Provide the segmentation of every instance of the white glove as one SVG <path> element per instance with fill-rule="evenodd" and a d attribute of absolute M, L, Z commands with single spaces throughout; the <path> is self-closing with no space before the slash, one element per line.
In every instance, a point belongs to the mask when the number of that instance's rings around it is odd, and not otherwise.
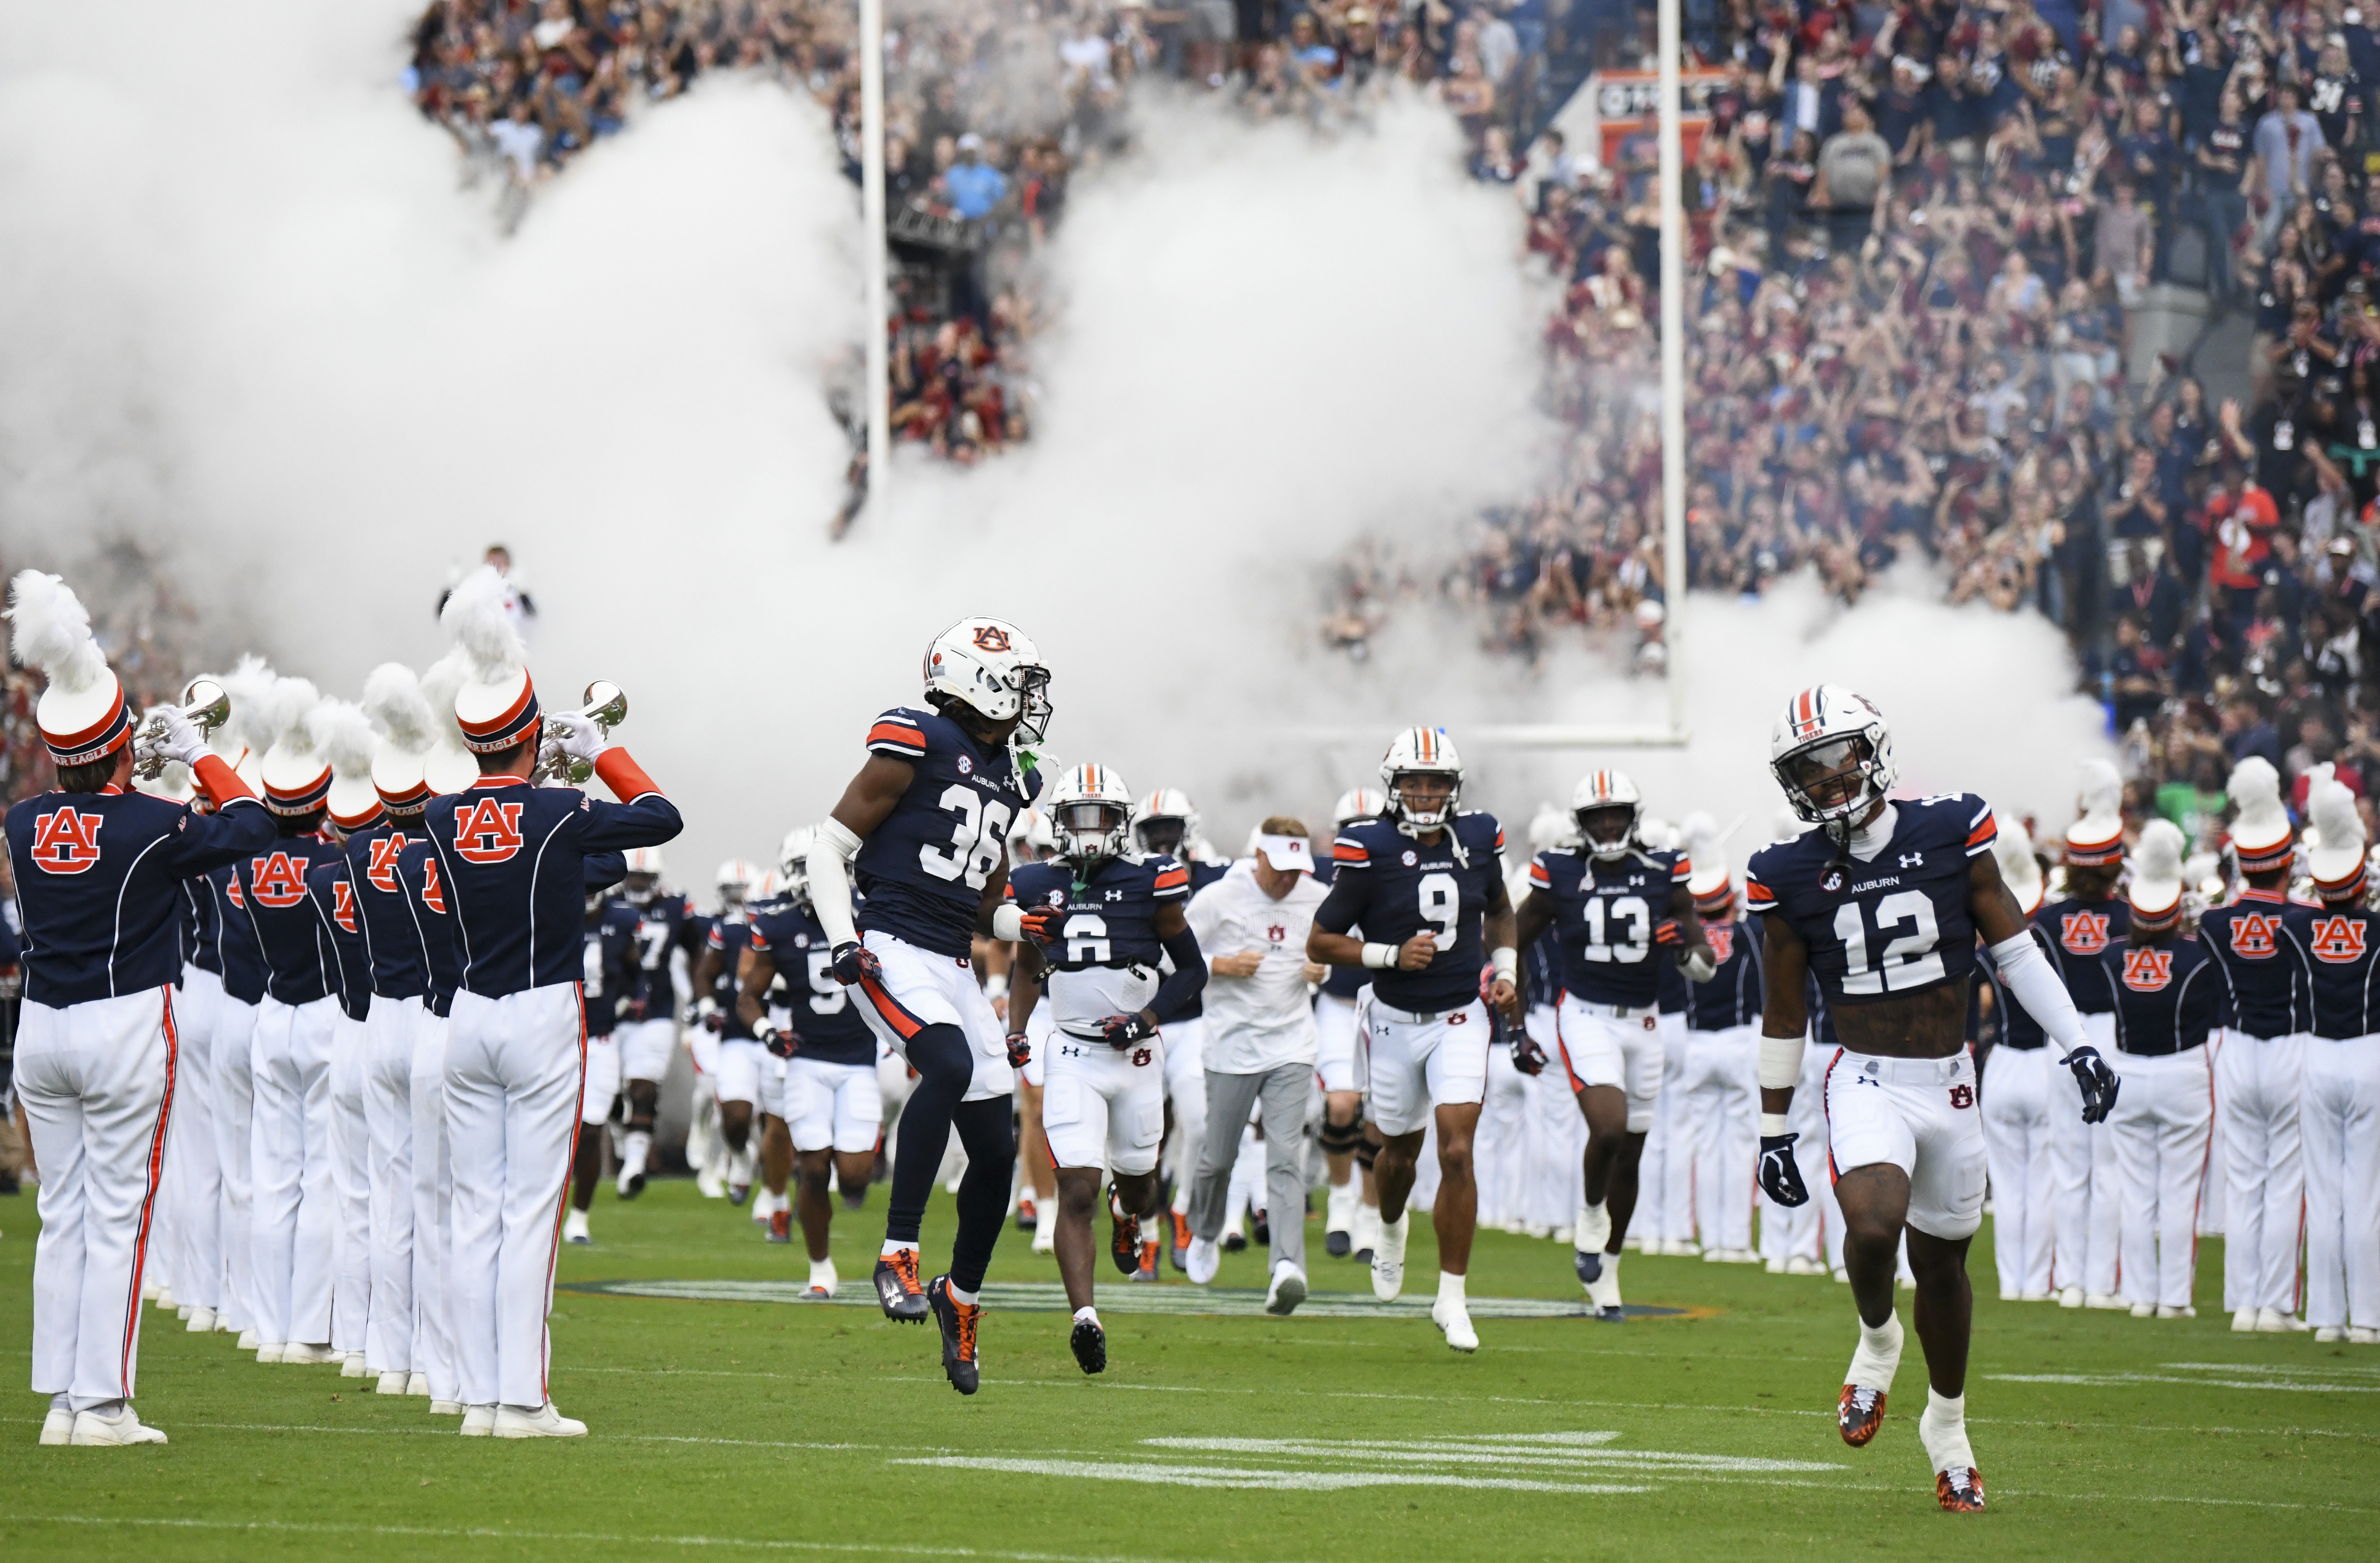
<path fill-rule="evenodd" d="M 164 732 L 156 749 L 166 760 L 192 766 L 209 752 L 206 739 L 184 711 L 175 706 L 160 707 L 157 716 Z"/>
<path fill-rule="evenodd" d="M 547 720 L 562 731 L 554 745 L 563 754 L 591 764 L 612 745 L 596 721 L 576 711 L 562 711 L 548 714 Z"/>
<path fill-rule="evenodd" d="M 1708 982 L 1715 975 L 1717 964 L 1712 953 L 1702 947 L 1695 947 L 1689 950 L 1683 965 L 1683 972 L 1690 982 L 1697 984 Z"/>

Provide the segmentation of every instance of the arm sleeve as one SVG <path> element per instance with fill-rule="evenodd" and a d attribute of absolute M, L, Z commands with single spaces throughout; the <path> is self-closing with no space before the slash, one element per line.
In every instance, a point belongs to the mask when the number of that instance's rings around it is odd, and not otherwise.
<path fill-rule="evenodd" d="M 618 850 L 587 854 L 582 861 L 582 878 L 584 889 L 589 894 L 609 888 L 625 879 L 626 873 L 625 854 Z"/>
<path fill-rule="evenodd" d="M 683 819 L 675 806 L 659 792 L 646 792 L 631 802 L 614 803 L 589 798 L 586 801 L 588 818 L 580 837 L 581 849 L 589 854 L 662 844 L 677 836 L 683 829 Z M 609 751 L 606 759 L 617 751 Z"/>
<path fill-rule="evenodd" d="M 850 863 L 861 846 L 860 838 L 843 823 L 831 817 L 818 827 L 808 862 L 814 910 L 832 949 L 857 940 L 853 913 Z"/>
<path fill-rule="evenodd" d="M 242 792 L 218 813 L 206 814 L 185 809 L 170 862 L 175 877 L 186 877 L 230 863 L 246 855 L 268 849 L 277 836 L 277 824 L 263 805 Z"/>
<path fill-rule="evenodd" d="M 1183 932 L 1164 940 L 1164 948 L 1176 969 L 1163 979 L 1149 1007 L 1160 1025 L 1178 1018 L 1205 985 L 1209 975 L 1196 934 L 1185 928 Z"/>
<path fill-rule="evenodd" d="M 1988 949 L 1999 971 L 2002 985 L 2052 1040 L 2070 1053 L 2088 1041 L 2078 1012 L 2063 982 L 2049 963 L 2029 928 Z"/>
<path fill-rule="evenodd" d="M 202 756 L 192 768 L 193 779 L 219 811 L 235 800 L 253 798 L 253 794 L 237 777 L 232 767 L 216 755 L 210 753 Z"/>

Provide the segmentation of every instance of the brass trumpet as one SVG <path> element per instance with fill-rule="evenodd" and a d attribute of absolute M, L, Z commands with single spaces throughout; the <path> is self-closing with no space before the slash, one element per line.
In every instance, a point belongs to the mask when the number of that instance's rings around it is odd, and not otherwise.
<path fill-rule="evenodd" d="M 211 678 L 200 678 L 190 680 L 183 692 L 180 709 L 205 739 L 230 717 L 230 698 L 224 689 Z M 164 740 L 164 727 L 161 715 L 151 715 L 137 733 L 134 740 L 135 775 L 143 780 L 157 780 L 168 761 L 158 746 Z"/>
<path fill-rule="evenodd" d="M 592 764 L 565 754 L 558 747 L 563 735 L 558 724 L 549 718 L 542 727 L 540 756 L 530 779 L 540 786 L 559 777 L 573 785 L 582 785 L 593 775 Z M 593 721 L 605 735 L 625 721 L 628 705 L 624 692 L 617 685 L 600 679 L 587 686 L 582 698 L 585 702 L 578 714 Z"/>

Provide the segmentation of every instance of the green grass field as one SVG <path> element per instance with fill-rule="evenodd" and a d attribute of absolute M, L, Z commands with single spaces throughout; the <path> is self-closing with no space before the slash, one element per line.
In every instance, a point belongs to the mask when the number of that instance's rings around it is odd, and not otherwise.
<path fill-rule="evenodd" d="M 376 1398 L 329 1368 L 265 1366 L 149 1310 L 140 1407 L 171 1446 L 111 1451 L 37 1447 L 38 1398 L 8 1402 L 0 1444 L 0 1557 L 268 1559 L 288 1557 L 662 1558 L 753 1554 L 1065 1560 L 1631 1557 L 1767 1558 L 1925 1548 L 1964 1557 L 2374 1557 L 2380 1506 L 2380 1350 L 2232 1334 L 2218 1311 L 2220 1246 L 2201 1253 L 2199 1320 L 2168 1323 L 1994 1301 L 1981 1238 L 1969 1421 L 1993 1511 L 1974 1518 L 1938 1513 L 1915 1426 L 1925 1383 L 1912 1332 L 1885 1431 L 1863 1452 L 1839 1442 L 1831 1410 L 1854 1337 L 1845 1288 L 1684 1259 L 1626 1259 L 1630 1301 L 1691 1311 L 1612 1326 L 1576 1317 L 1499 1317 L 1485 1299 L 1577 1300 L 1566 1246 L 1486 1235 L 1470 1284 L 1483 1349 L 1451 1354 L 1424 1315 L 1380 1316 L 1356 1267 L 1315 1254 L 1316 1299 L 1293 1320 L 1263 1318 L 1247 1297 L 1218 1296 L 1101 1281 L 1112 1362 L 1087 1381 L 1066 1350 L 1064 1308 L 987 1314 L 982 1393 L 965 1400 L 944 1386 L 930 1329 L 886 1324 L 866 1294 L 883 1200 L 837 1221 L 836 1255 L 853 1307 L 759 1300 L 807 1276 L 799 1247 L 769 1247 L 745 1215 L 672 1181 L 629 1206 L 598 1196 L 595 1247 L 565 1250 L 563 1286 L 681 1281 L 741 1301 L 565 1289 L 553 1310 L 556 1401 L 592 1428 L 585 1442 L 464 1441 L 417 1399 Z M 33 1200 L 0 1201 L 0 1341 L 20 1386 L 28 1354 Z M 1056 1266 L 1012 1230 L 993 1267 L 994 1283 L 1053 1283 Z M 1419 1220 L 1409 1259 L 1425 1306 L 1436 1268 Z M 1258 1285 L 1259 1258 L 1227 1256 L 1220 1288 Z M 929 1264 L 947 1250 L 947 1201 L 927 1229 Z"/>

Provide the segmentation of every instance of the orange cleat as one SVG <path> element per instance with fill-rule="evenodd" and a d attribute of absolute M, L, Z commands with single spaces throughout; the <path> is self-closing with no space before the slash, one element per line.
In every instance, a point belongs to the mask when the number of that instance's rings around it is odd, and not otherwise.
<path fill-rule="evenodd" d="M 1983 1512 L 1986 1507 L 1985 1492 L 1979 1472 L 1972 1467 L 1937 1472 L 1937 1502 L 1943 1510 L 1950 1512 Z"/>
<path fill-rule="evenodd" d="M 1872 1441 L 1884 1420 L 1887 1393 L 1882 1390 L 1847 1384 L 1842 1388 L 1839 1404 L 1839 1429 L 1845 1443 L 1854 1447 L 1863 1447 Z"/>
<path fill-rule="evenodd" d="M 872 1276 L 885 1317 L 900 1322 L 922 1322 L 929 1311 L 918 1274 L 918 1257 L 917 1249 L 904 1249 L 880 1258 Z"/>

